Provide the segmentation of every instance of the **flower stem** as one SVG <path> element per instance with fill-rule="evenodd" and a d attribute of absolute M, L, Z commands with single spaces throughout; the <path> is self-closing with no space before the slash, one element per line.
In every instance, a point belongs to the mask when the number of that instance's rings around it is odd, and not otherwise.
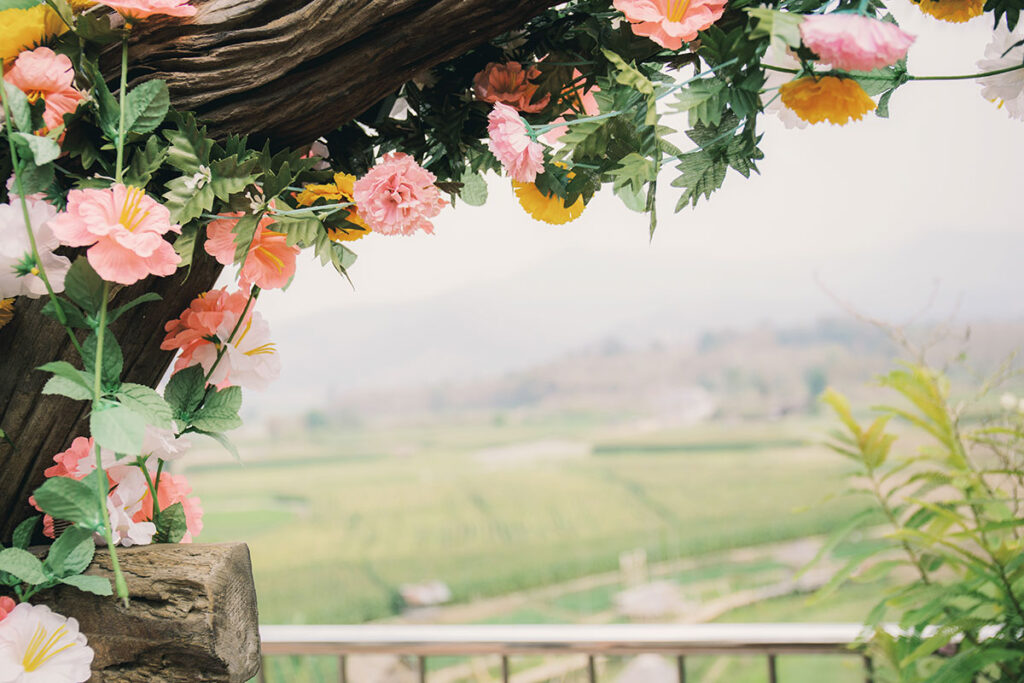
<path fill-rule="evenodd" d="M 128 39 L 129 33 L 126 29 L 123 35 L 122 44 L 120 85 L 118 98 L 119 112 L 120 117 L 116 153 L 115 182 L 121 184 L 123 173 L 124 142 L 126 118 L 125 103 L 127 84 L 127 73 Z"/>
<path fill-rule="evenodd" d="M 15 176 L 14 181 L 19 197 L 26 229 L 39 276 L 43 283 L 54 306 L 55 312 L 59 321 L 66 331 L 72 344 L 81 357 L 82 348 L 77 338 L 69 325 L 61 304 L 58 300 L 44 268 L 32 227 L 22 176 L 22 168 L 21 161 L 14 143 L 12 118 L 7 101 L 2 75 L 0 75 L 0 100 L 2 104 L 6 125 L 8 141 L 12 164 Z"/>
<path fill-rule="evenodd" d="M 969 80 L 993 76 L 1018 70 L 1024 68 L 1024 64 L 1022 64 L 994 70 L 970 74 L 925 76 L 906 75 L 907 80 L 916 81 L 936 81 Z M 801 70 L 775 66 L 767 64 L 762 64 L 763 68 L 773 71 L 794 74 L 800 74 Z M 876 77 L 864 74 L 858 77 L 871 79 Z"/>
<path fill-rule="evenodd" d="M 159 530 L 159 518 L 160 512 L 158 498 L 159 469 L 162 469 L 163 461 L 159 459 L 159 467 L 155 483 L 148 470 L 147 463 L 148 457 L 140 457 L 137 466 L 142 470 L 152 497 L 152 521 Z"/>
<path fill-rule="evenodd" d="M 121 570 L 113 540 L 112 529 L 107 503 L 108 492 L 106 484 L 106 474 L 102 463 L 101 448 L 97 440 L 95 447 L 95 451 L 97 474 L 97 493 L 102 513 L 104 526 L 103 533 L 110 552 L 112 566 L 115 576 L 115 583 L 117 594 L 123 601 L 125 607 L 129 607 L 129 600 L 127 586 L 124 576 Z M 108 301 L 111 287 L 109 282 L 104 282 L 103 292 L 97 336 L 96 356 L 94 362 L 93 403 L 93 412 L 100 408 L 102 389 L 103 348 L 107 322 Z"/>
<path fill-rule="evenodd" d="M 249 310 L 252 304 L 258 297 L 261 291 L 259 287 L 253 286 L 246 304 L 229 337 L 221 346 L 214 362 L 210 369 L 205 375 L 204 384 L 208 384 L 214 372 L 218 366 L 226 352 L 227 346 L 233 342 L 246 317 Z"/>

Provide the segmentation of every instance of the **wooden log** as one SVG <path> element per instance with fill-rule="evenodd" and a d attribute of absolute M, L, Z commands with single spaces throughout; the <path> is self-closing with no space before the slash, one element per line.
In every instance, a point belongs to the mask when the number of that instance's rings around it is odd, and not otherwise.
<path fill-rule="evenodd" d="M 47 605 L 65 616 L 76 618 L 95 653 L 91 683 L 181 683 L 201 681 L 245 682 L 257 674 L 260 663 L 257 605 L 248 547 L 240 543 L 220 544 L 164 544 L 118 549 L 118 556 L 128 584 L 132 605 L 127 609 L 114 597 L 99 597 L 64 586 L 40 594 L 33 602 Z M 113 578 L 108 551 L 99 549 L 87 573 Z"/>

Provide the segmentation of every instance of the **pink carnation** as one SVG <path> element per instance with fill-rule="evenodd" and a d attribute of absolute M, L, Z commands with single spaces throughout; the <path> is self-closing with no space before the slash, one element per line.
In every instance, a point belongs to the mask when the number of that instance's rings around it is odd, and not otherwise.
<path fill-rule="evenodd" d="M 301 252 L 298 246 L 289 246 L 285 234 L 268 229 L 274 222 L 273 217 L 268 215 L 261 218 L 239 274 L 239 281 L 242 288 L 247 289 L 254 284 L 262 289 L 273 289 L 285 287 L 295 274 L 296 266 L 296 257 Z M 224 266 L 234 264 L 236 247 L 234 231 L 239 221 L 232 219 L 212 221 L 208 226 L 205 250 Z M 229 215 L 242 216 L 241 212 Z"/>
<path fill-rule="evenodd" d="M 155 15 L 164 15 L 180 17 L 188 17 L 196 15 L 197 9 L 189 4 L 188 0 L 96 0 L 101 4 L 113 8 L 128 20 L 140 20 Z"/>
<path fill-rule="evenodd" d="M 537 175 L 544 172 L 543 163 L 544 157 L 542 145 L 528 135 L 525 122 L 513 108 L 497 102 L 489 116 L 488 130 L 489 134 L 488 146 L 510 177 L 518 182 L 533 183 Z"/>
<path fill-rule="evenodd" d="M 803 43 L 825 62 L 838 69 L 856 71 L 867 71 L 892 65 L 906 56 L 908 49 L 915 39 L 894 24 L 859 15 L 835 13 L 809 16 L 799 25 Z"/>
<path fill-rule="evenodd" d="M 18 57 L 13 66 L 4 76 L 7 81 L 24 92 L 32 103 L 42 99 L 45 103 L 43 118 L 47 130 L 55 128 L 62 124 L 64 115 L 75 111 L 83 96 L 74 86 L 74 73 L 71 60 L 67 56 L 54 53 L 50 48 L 40 47 L 33 50 L 22 52 Z"/>
<path fill-rule="evenodd" d="M 3 595 L 0 599 L 0 621 L 2 621 L 15 609 L 16 605 L 15 601 L 11 598 Z"/>
<path fill-rule="evenodd" d="M 175 475 L 164 472 L 161 476 L 157 489 L 158 504 L 161 511 L 177 503 L 181 502 L 185 512 L 187 531 L 181 542 L 190 543 L 203 529 L 201 500 L 196 497 L 186 497 L 193 491 L 184 475 Z M 152 520 L 152 495 L 147 491 L 142 501 L 141 507 L 132 517 L 133 522 L 144 522 Z"/>
<path fill-rule="evenodd" d="M 433 225 L 429 219 L 437 216 L 447 203 L 440 195 L 439 189 L 435 186 L 436 176 L 420 166 L 411 156 L 398 152 L 386 154 L 380 162 L 354 184 L 354 199 L 359 208 L 359 214 L 373 231 L 388 235 L 402 234 L 411 235 L 420 229 L 429 234 L 433 234 Z"/>
<path fill-rule="evenodd" d="M 550 100 L 550 93 L 537 101 L 532 102 L 539 87 L 532 82 L 542 74 L 536 66 L 525 70 L 519 62 L 511 61 L 506 63 L 488 63 L 486 67 L 474 77 L 473 89 L 477 99 L 491 103 L 499 102 L 510 105 L 523 112 L 536 113 L 544 109 Z"/>
<path fill-rule="evenodd" d="M 694 41 L 699 31 L 707 29 L 722 16 L 727 0 L 614 0 L 613 6 L 622 12 L 631 23 L 634 34 L 648 37 L 661 46 L 671 50 L 680 50 L 683 41 Z"/>
<path fill-rule="evenodd" d="M 70 190 L 66 210 L 50 222 L 53 232 L 63 245 L 75 247 L 91 246 L 86 255 L 90 264 L 104 280 L 130 285 L 150 275 L 164 276 L 173 275 L 181 259 L 163 236 L 168 232 L 181 233 L 181 227 L 171 223 L 168 209 L 148 196 L 141 189 L 118 184 L 106 189 Z"/>

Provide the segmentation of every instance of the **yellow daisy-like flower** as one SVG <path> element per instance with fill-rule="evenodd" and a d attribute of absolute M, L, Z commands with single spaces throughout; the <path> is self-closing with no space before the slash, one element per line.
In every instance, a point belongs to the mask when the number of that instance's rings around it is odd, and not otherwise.
<path fill-rule="evenodd" d="M 67 31 L 68 28 L 58 14 L 47 5 L 41 4 L 27 9 L 13 8 L 0 11 L 0 24 L 3 28 L 0 32 L 0 58 L 8 66 L 23 50 L 32 49 Z"/>
<path fill-rule="evenodd" d="M 513 180 L 512 184 L 520 204 L 529 215 L 536 220 L 559 226 L 577 219 L 583 212 L 586 206 L 581 195 L 575 203 L 568 207 L 564 205 L 563 199 L 554 194 L 543 194 L 534 183 L 525 183 Z"/>
<path fill-rule="evenodd" d="M 93 0 L 69 0 L 69 3 L 75 13 L 79 13 L 84 11 L 94 6 L 97 3 Z"/>
<path fill-rule="evenodd" d="M 9 298 L 7 299 L 0 299 L 0 328 L 2 328 L 12 320 L 14 315 L 14 298 Z"/>
<path fill-rule="evenodd" d="M 331 202 L 354 202 L 354 184 L 357 179 L 354 175 L 342 173 L 335 173 L 333 184 L 311 184 L 304 186 L 304 190 L 295 197 L 299 206 L 311 206 L 320 199 Z M 330 239 L 337 242 L 358 240 L 370 232 L 370 228 L 358 213 L 357 206 L 346 207 L 349 213 L 345 220 L 359 227 L 329 228 L 328 233 Z"/>
<path fill-rule="evenodd" d="M 921 11 L 943 21 L 954 23 L 964 23 L 982 14 L 984 10 L 985 0 L 915 0 Z"/>
<path fill-rule="evenodd" d="M 844 125 L 851 120 L 860 120 L 866 112 L 874 111 L 876 104 L 867 94 L 858 82 L 852 79 L 829 76 L 818 78 L 807 76 L 783 84 L 779 90 L 782 103 L 801 119 L 813 124 L 825 121 L 840 125 Z"/>

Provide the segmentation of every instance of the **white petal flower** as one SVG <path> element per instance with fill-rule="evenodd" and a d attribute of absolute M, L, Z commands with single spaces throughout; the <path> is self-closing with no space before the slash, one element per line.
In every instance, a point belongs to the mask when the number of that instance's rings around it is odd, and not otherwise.
<path fill-rule="evenodd" d="M 23 262 L 33 263 L 31 244 L 26 230 L 24 213 L 21 205 L 19 200 L 12 204 L 0 204 L 0 298 L 19 296 L 37 298 L 47 293 L 42 279 L 36 274 L 19 275 L 15 268 Z M 40 257 L 41 263 L 56 293 L 63 291 L 65 275 L 70 267 L 70 260 L 52 252 L 60 246 L 48 223 L 57 213 L 56 209 L 48 203 L 29 198 L 27 202 L 29 216 Z"/>
<path fill-rule="evenodd" d="M 258 312 L 253 312 L 250 318 L 240 329 L 234 341 L 228 345 L 223 356 L 210 377 L 210 383 L 220 387 L 232 385 L 259 390 L 263 390 L 280 375 L 281 367 L 279 355 L 270 339 L 271 332 L 269 325 Z M 200 363 L 207 373 L 213 367 L 218 353 L 216 344 L 205 344 L 195 350 L 192 361 Z M 229 339 L 236 323 L 237 315 L 228 313 L 216 332 L 220 339 Z"/>
<path fill-rule="evenodd" d="M 1005 110 L 1013 119 L 1024 120 L 1024 68 L 997 75 L 976 79 L 982 87 L 982 96 Z M 1024 63 L 1024 45 L 1013 45 L 1024 39 L 1024 24 L 1018 24 L 1014 31 L 1010 32 L 1003 21 L 995 31 L 992 42 L 986 47 L 985 58 L 976 62 L 980 71 L 992 71 L 1009 67 L 1020 66 Z"/>
<path fill-rule="evenodd" d="M 141 509 L 143 501 L 148 490 L 145 476 L 139 467 L 124 467 L 116 488 L 108 495 L 107 504 L 110 519 L 114 544 L 126 547 L 150 544 L 157 528 L 152 522 L 136 522 L 131 519 Z M 105 544 L 105 539 L 97 533 L 97 544 Z"/>
<path fill-rule="evenodd" d="M 80 633 L 77 620 L 65 617 L 53 612 L 46 606 L 21 603 L 0 624 L 0 683 L 83 683 L 91 677 L 90 667 L 95 653 L 87 644 L 86 637 Z"/>
<path fill-rule="evenodd" d="M 765 105 L 765 111 L 775 113 L 784 124 L 786 128 L 806 128 L 809 124 L 798 116 L 795 112 L 784 105 L 777 91 L 780 86 L 794 78 L 794 74 L 767 69 L 764 87 L 765 92 L 761 95 L 762 101 Z M 764 59 L 765 64 L 788 69 L 800 69 L 800 62 L 787 51 L 783 51 L 772 45 L 769 49 Z"/>
<path fill-rule="evenodd" d="M 174 431 L 169 429 L 163 429 L 148 425 L 145 432 L 142 450 L 142 454 L 148 458 L 157 458 L 167 461 L 177 460 L 184 456 L 191 446 L 191 442 L 187 439 L 182 437 L 176 437 Z M 152 467 L 156 467 L 156 463 L 152 461 Z"/>

